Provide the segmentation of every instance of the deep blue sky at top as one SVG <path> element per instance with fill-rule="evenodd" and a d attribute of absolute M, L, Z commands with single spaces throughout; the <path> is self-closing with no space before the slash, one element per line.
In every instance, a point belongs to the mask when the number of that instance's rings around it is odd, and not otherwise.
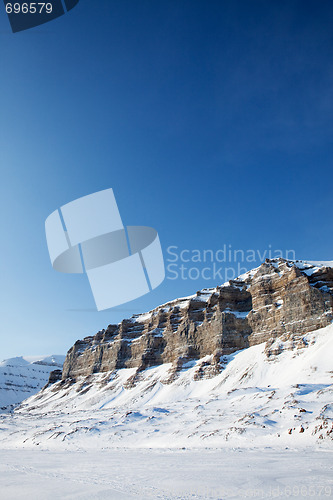
<path fill-rule="evenodd" d="M 297 258 L 332 260 L 332 175 L 333 2 L 323 0 L 229 0 L 121 0 L 81 1 L 70 13 L 38 28 L 12 35 L 3 5 L 0 10 L 0 113 L 1 209 L 1 271 L 0 358 L 24 354 L 65 353 L 74 341 L 140 311 L 151 309 L 160 303 L 218 283 L 211 281 L 167 280 L 155 291 L 124 306 L 100 313 L 94 312 L 93 300 L 86 277 L 56 273 L 51 267 L 45 242 L 44 221 L 53 210 L 78 197 L 109 187 L 113 187 L 124 224 L 147 225 L 158 229 L 164 251 L 170 245 L 191 249 L 219 249 L 225 244 L 240 249 L 295 249 Z"/>

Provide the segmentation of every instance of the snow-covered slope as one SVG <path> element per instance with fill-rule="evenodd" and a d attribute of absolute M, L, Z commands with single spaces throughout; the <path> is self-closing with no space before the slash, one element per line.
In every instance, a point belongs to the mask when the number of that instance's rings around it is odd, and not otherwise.
<path fill-rule="evenodd" d="M 47 382 L 51 371 L 57 369 L 61 369 L 65 358 L 63 355 L 51 355 L 53 356 L 31 357 L 21 357 L 11 358 L 0 362 L 0 410 L 4 411 L 12 408 L 25 399 L 39 391 Z"/>
<path fill-rule="evenodd" d="M 86 448 L 141 447 L 199 447 L 289 445 L 305 446 L 316 443 L 332 444 L 333 400 L 333 324 L 303 336 L 303 347 L 291 349 L 290 342 L 280 346 L 281 354 L 267 357 L 264 343 L 237 352 L 223 358 L 225 369 L 215 377 L 207 379 L 197 379 L 196 374 L 208 357 L 185 364 L 174 380 L 170 379 L 170 363 L 144 370 L 135 386 L 130 382 L 135 369 L 122 369 L 112 373 L 99 373 L 80 379 L 74 384 L 59 382 L 28 399 L 11 417 L 3 416 L 0 421 L 1 430 L 0 443 L 2 447 L 28 446 Z"/>

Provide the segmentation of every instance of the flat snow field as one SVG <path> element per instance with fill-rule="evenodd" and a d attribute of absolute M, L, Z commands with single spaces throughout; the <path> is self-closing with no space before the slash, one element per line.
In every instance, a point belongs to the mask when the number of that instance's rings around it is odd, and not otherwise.
<path fill-rule="evenodd" d="M 267 449 L 177 449 L 170 450 L 160 449 L 119 449 L 96 451 L 55 451 L 32 449 L 0 450 L 0 498 L 4 500 L 19 499 L 32 500 L 47 499 L 78 499 L 82 500 L 103 499 L 207 499 L 278 498 L 329 498 L 333 496 L 333 452 L 325 449 L 311 450 Z"/>

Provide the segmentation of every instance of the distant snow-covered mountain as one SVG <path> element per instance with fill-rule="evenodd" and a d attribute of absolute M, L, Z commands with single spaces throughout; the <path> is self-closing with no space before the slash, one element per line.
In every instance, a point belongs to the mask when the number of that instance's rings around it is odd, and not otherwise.
<path fill-rule="evenodd" d="M 10 410 L 25 399 L 39 391 L 47 382 L 51 371 L 57 369 L 62 369 L 65 358 L 63 355 L 50 355 L 52 356 L 19 357 L 11 358 L 0 362 L 0 409 L 3 411 Z"/>

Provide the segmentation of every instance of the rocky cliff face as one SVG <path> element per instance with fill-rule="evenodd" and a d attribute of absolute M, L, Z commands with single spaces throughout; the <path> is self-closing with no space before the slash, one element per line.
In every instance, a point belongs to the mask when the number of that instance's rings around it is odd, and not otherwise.
<path fill-rule="evenodd" d="M 76 342 L 67 354 L 61 378 L 74 380 L 80 376 L 86 376 L 99 372 L 107 372 L 122 368 L 137 368 L 136 375 L 148 367 L 170 362 L 174 365 L 169 379 L 175 376 L 185 363 L 210 355 L 210 361 L 201 365 L 196 377 L 216 375 L 223 367 L 223 356 L 253 345 L 265 342 L 267 355 L 279 354 L 279 339 L 290 342 L 291 348 L 302 344 L 302 334 L 327 326 L 333 319 L 333 268 L 323 266 L 319 267 L 301 262 L 290 262 L 280 259 L 267 261 L 258 268 L 245 274 L 234 280 L 212 289 L 205 289 L 192 296 L 167 303 L 147 313 L 124 320 L 119 325 L 110 325 L 95 335 Z"/>

